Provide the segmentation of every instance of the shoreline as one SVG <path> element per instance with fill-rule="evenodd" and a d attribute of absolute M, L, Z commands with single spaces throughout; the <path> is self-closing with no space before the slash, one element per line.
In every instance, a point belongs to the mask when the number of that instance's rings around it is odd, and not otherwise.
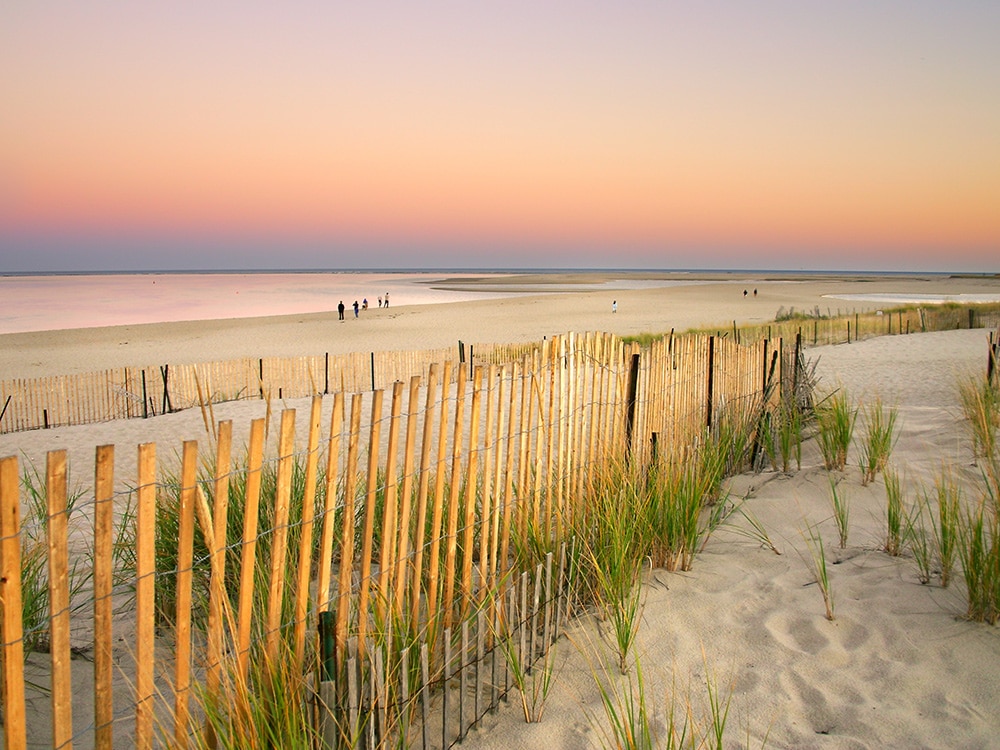
<path fill-rule="evenodd" d="M 349 309 L 345 321 L 338 321 L 336 310 L 274 316 L 171 322 L 0 334 L 0 380 L 100 371 L 115 367 L 189 363 L 255 357 L 399 350 L 424 350 L 454 346 L 460 340 L 469 343 L 524 343 L 567 332 L 603 331 L 620 335 L 665 334 L 698 328 L 772 322 L 779 313 L 794 310 L 827 315 L 878 310 L 889 305 L 873 300 L 839 300 L 830 295 L 878 292 L 889 295 L 987 294 L 1000 296 L 1000 277 L 971 279 L 917 274 L 903 276 L 831 276 L 818 274 L 775 280 L 759 275 L 720 272 L 688 284 L 621 289 L 544 292 L 539 285 L 582 283 L 569 274 L 516 276 L 520 296 L 367 309 L 356 320 Z M 500 283 L 511 285 L 511 277 L 492 277 L 472 286 L 484 291 Z M 663 279 L 663 273 L 631 275 L 632 280 Z"/>

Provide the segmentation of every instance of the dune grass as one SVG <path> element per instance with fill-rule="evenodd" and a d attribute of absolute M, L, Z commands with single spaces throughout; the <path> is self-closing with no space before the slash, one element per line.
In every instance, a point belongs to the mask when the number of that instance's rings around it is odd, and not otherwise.
<path fill-rule="evenodd" d="M 830 581 L 823 539 L 818 529 L 812 525 L 807 525 L 806 530 L 800 532 L 805 542 L 809 555 L 805 560 L 812 576 L 820 591 L 824 602 L 826 619 L 831 621 L 835 620 L 833 594 Z"/>
<path fill-rule="evenodd" d="M 945 587 L 949 585 L 954 567 L 960 531 L 959 526 L 960 519 L 961 489 L 954 477 L 949 471 L 942 469 L 934 482 L 933 497 L 925 497 L 925 506 L 933 509 L 936 505 L 935 523 L 931 525 L 940 568 L 939 575 L 941 587 Z"/>
<path fill-rule="evenodd" d="M 195 702 L 205 721 L 205 732 L 193 732 L 190 739 L 195 747 L 206 749 L 216 747 L 228 750 L 241 750 L 250 747 L 308 750 L 319 746 L 321 738 L 312 716 L 313 709 L 308 700 L 313 688 L 310 670 L 298 668 L 287 643 L 281 641 L 282 652 L 271 662 L 262 651 L 249 660 L 250 670 L 245 680 L 236 669 L 234 660 L 225 660 L 218 694 L 211 694 L 201 685 L 195 695 Z M 356 727 L 353 734 L 346 725 L 338 727 L 339 739 L 351 748 L 361 739 L 361 732 Z"/>
<path fill-rule="evenodd" d="M 650 700 L 646 677 L 638 659 L 633 676 L 614 676 L 604 667 L 591 665 L 591 672 L 599 692 L 604 718 L 591 716 L 591 721 L 597 729 L 604 747 L 619 750 L 678 750 L 721 749 L 731 746 L 727 730 L 735 689 L 732 683 L 722 687 L 710 666 L 703 648 L 704 672 L 704 689 L 699 697 L 690 683 L 684 688 L 679 685 L 675 665 L 671 674 L 670 687 L 665 692 L 662 710 L 658 710 L 655 703 Z M 765 736 L 760 747 L 767 745 Z"/>
<path fill-rule="evenodd" d="M 930 513 L 924 493 L 920 493 L 917 499 L 905 513 L 904 524 L 904 533 L 905 545 L 911 554 L 918 573 L 918 579 L 921 584 L 929 584 L 932 577 L 933 559 L 931 543 L 927 527 L 926 515 Z"/>
<path fill-rule="evenodd" d="M 845 389 L 841 388 L 829 394 L 815 405 L 815 413 L 819 444 L 824 460 L 825 467 L 829 470 L 842 470 L 846 467 L 848 453 L 852 440 L 858 409 L 853 403 Z"/>
<path fill-rule="evenodd" d="M 965 513 L 959 525 L 958 553 L 966 586 L 968 605 L 966 616 L 971 620 L 995 625 L 1000 620 L 1000 518 L 985 496 L 983 501 Z"/>
<path fill-rule="evenodd" d="M 883 549 L 891 556 L 898 556 L 902 551 L 904 543 L 904 525 L 905 509 L 903 502 L 900 479 L 897 470 L 888 467 L 883 473 L 886 495 L 886 536 Z"/>
<path fill-rule="evenodd" d="M 838 490 L 838 483 L 835 477 L 831 476 L 829 480 L 831 495 L 831 503 L 833 512 L 833 516 L 837 527 L 839 544 L 841 549 L 846 548 L 848 540 L 850 527 L 850 499 L 844 490 Z"/>
<path fill-rule="evenodd" d="M 794 457 L 797 469 L 801 469 L 802 445 L 802 435 L 805 423 L 805 416 L 793 399 L 783 397 L 778 407 L 773 414 L 773 420 L 777 452 L 780 457 L 782 472 L 789 473 L 791 469 L 791 462 Z"/>
<path fill-rule="evenodd" d="M 862 485 L 866 485 L 875 480 L 876 475 L 884 470 L 898 437 L 896 426 L 898 411 L 895 407 L 886 408 L 879 396 L 874 401 L 863 409 L 866 431 L 864 439 L 858 440 L 859 459 L 862 476 Z"/>
<path fill-rule="evenodd" d="M 997 433 L 1000 428 L 1000 389 L 979 377 L 969 376 L 959 382 L 959 395 L 965 417 L 968 423 L 973 443 L 973 455 L 977 458 L 988 458 L 997 455 Z"/>

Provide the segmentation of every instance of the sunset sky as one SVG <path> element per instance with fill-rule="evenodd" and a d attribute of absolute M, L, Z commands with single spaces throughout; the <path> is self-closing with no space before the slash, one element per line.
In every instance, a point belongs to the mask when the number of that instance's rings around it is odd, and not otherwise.
<path fill-rule="evenodd" d="M 996 0 L 770 1 L 500 2 L 10 2 L 0 12 L 0 271 L 64 270 L 531 267 L 937 270 L 1000 271 L 1000 5 Z"/>

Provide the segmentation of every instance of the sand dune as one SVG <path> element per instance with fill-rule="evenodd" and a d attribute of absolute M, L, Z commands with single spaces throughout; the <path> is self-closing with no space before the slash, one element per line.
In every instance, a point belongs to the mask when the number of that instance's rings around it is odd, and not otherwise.
<path fill-rule="evenodd" d="M 961 579 L 943 589 L 936 580 L 921 586 L 912 557 L 890 557 L 883 552 L 885 491 L 881 478 L 864 488 L 853 452 L 845 472 L 826 472 L 815 444 L 806 444 L 802 469 L 788 475 L 772 471 L 734 477 L 728 485 L 734 499 L 744 498 L 782 554 L 778 555 L 724 526 L 711 539 L 689 573 L 647 572 L 643 616 L 637 647 L 649 705 L 662 726 L 671 696 L 693 705 L 696 717 L 706 710 L 706 676 L 732 696 L 726 747 L 749 747 L 814 748 L 918 747 L 923 748 L 992 747 L 1000 724 L 995 709 L 1000 703 L 1000 639 L 994 627 L 968 622 Z M 949 466 L 962 481 L 968 497 L 976 497 L 978 476 L 956 394 L 956 374 L 985 365 L 986 334 L 981 330 L 892 337 L 812 350 L 807 355 L 820 360 L 821 389 L 841 385 L 863 400 L 877 393 L 899 409 L 900 438 L 891 460 L 904 477 L 909 499 L 932 484 L 942 466 Z M 597 622 L 584 618 L 558 644 L 557 677 L 541 724 L 525 724 L 516 705 L 509 708 L 464 744 L 473 748 L 607 746 L 606 720 L 594 682 L 593 667 L 611 653 Z M 825 542 L 836 620 L 826 621 L 823 600 L 808 567 L 809 554 L 803 535 L 808 525 L 816 525 Z M 852 505 L 847 548 L 839 549 L 830 502 L 830 478 Z"/>

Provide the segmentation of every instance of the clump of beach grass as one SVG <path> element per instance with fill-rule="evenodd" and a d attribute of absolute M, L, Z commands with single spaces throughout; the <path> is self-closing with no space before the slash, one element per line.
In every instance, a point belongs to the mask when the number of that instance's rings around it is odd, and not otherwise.
<path fill-rule="evenodd" d="M 794 458 L 797 469 L 801 469 L 802 443 L 802 434 L 805 420 L 802 411 L 792 398 L 782 398 L 774 414 L 774 422 L 775 441 L 781 461 L 781 471 L 786 474 L 790 472 L 792 458 Z"/>
<path fill-rule="evenodd" d="M 834 518 L 838 531 L 839 545 L 841 549 L 846 548 L 848 540 L 850 525 L 850 497 L 844 492 L 838 490 L 838 482 L 832 475 L 829 479 L 831 494 L 831 502 Z"/>
<path fill-rule="evenodd" d="M 819 443 L 824 460 L 825 467 L 829 470 L 842 470 L 846 467 L 848 450 L 851 444 L 858 411 L 845 389 L 841 388 L 828 395 L 815 406 L 815 412 Z"/>
<path fill-rule="evenodd" d="M 996 624 L 1000 618 L 1000 519 L 986 496 L 975 508 L 967 511 L 960 524 L 958 545 L 959 555 L 966 587 L 968 604 L 967 617 L 974 621 Z"/>
<path fill-rule="evenodd" d="M 982 471 L 987 493 L 995 499 L 1000 501 L 1000 445 L 996 436 L 1000 428 L 1000 389 L 984 379 L 970 377 L 959 383 L 960 399 L 972 438 L 974 458 Z"/>
<path fill-rule="evenodd" d="M 820 591 L 824 602 L 826 619 L 831 621 L 835 620 L 834 609 L 834 600 L 829 575 L 823 540 L 819 531 L 815 526 L 807 524 L 806 530 L 801 532 L 807 548 L 809 555 L 805 560 L 812 576 Z"/>
<path fill-rule="evenodd" d="M 918 574 L 918 579 L 921 584 L 927 584 L 931 581 L 933 559 L 932 555 L 930 537 L 927 528 L 926 515 L 928 511 L 926 498 L 924 493 L 920 493 L 917 499 L 905 513 L 904 522 L 904 538 L 906 542 L 906 546 L 911 552 Z"/>
<path fill-rule="evenodd" d="M 959 393 L 964 415 L 968 422 L 973 442 L 973 453 L 975 458 L 989 458 L 997 455 L 997 433 L 1000 428 L 1000 390 L 983 378 L 969 377 L 959 382 Z"/>
<path fill-rule="evenodd" d="M 655 544 L 656 504 L 653 499 L 652 479 L 643 480 L 639 473 L 620 462 L 600 479 L 600 489 L 592 494 L 587 519 L 581 531 L 583 550 L 580 562 L 582 579 L 588 589 L 587 594 L 611 629 L 611 637 L 617 656 L 620 672 L 628 671 L 628 658 L 638 630 L 642 606 L 640 577 L 643 561 L 649 554 L 649 547 Z"/>
<path fill-rule="evenodd" d="M 866 434 L 864 439 L 858 441 L 862 479 L 862 485 L 866 485 L 875 479 L 876 474 L 883 471 L 898 438 L 896 427 L 898 411 L 895 407 L 886 409 L 880 397 L 877 397 L 874 402 L 864 408 Z"/>
<path fill-rule="evenodd" d="M 891 556 L 897 556 L 901 553 L 905 539 L 904 520 L 906 513 L 903 503 L 900 478 L 898 472 L 892 468 L 888 468 L 883 472 L 886 494 L 886 537 L 883 549 Z"/>
<path fill-rule="evenodd" d="M 710 667 L 703 648 L 703 659 L 705 663 L 704 694 L 699 702 L 690 683 L 686 689 L 679 687 L 675 667 L 666 694 L 662 718 L 649 700 L 647 683 L 641 664 L 637 659 L 633 676 L 615 677 L 604 668 L 591 666 L 591 670 L 600 695 L 605 722 L 591 716 L 592 722 L 602 735 L 602 745 L 617 750 L 676 750 L 726 747 L 726 734 L 735 687 L 731 682 L 727 688 L 722 687 Z M 761 745 L 766 745 L 766 736 Z"/>
<path fill-rule="evenodd" d="M 935 480 L 932 499 L 925 494 L 924 507 L 936 507 L 937 512 L 932 529 L 940 567 L 939 573 L 941 586 L 945 588 L 949 585 L 957 551 L 960 530 L 959 528 L 960 518 L 961 489 L 950 472 L 943 469 Z"/>
<path fill-rule="evenodd" d="M 245 676 L 239 672 L 236 660 L 228 659 L 224 662 L 218 691 L 210 694 L 202 684 L 195 694 L 195 700 L 204 718 L 206 731 L 191 733 L 194 746 L 200 748 L 223 748 L 227 750 L 241 750 L 248 747 L 297 748 L 304 750 L 320 746 L 321 738 L 313 720 L 312 707 L 307 699 L 313 690 L 309 670 L 300 667 L 287 644 L 283 640 L 277 656 L 269 658 L 263 651 L 248 660 L 249 669 Z M 341 741 L 352 747 L 361 739 L 359 730 L 352 737 L 345 727 L 339 727 Z"/>
<path fill-rule="evenodd" d="M 498 608 L 499 624 L 494 636 L 506 663 L 519 697 L 524 717 L 526 723 L 536 723 L 541 721 L 548 696 L 552 687 L 557 649 L 555 644 L 545 644 L 539 659 L 535 659 L 524 636 L 526 628 L 524 622 L 517 627 L 506 617 L 503 606 Z"/>
<path fill-rule="evenodd" d="M 738 513 L 747 523 L 746 527 L 728 523 L 727 528 L 735 533 L 739 534 L 759 543 L 761 547 L 767 548 L 777 555 L 781 555 L 782 553 L 771 538 L 766 528 L 760 520 L 746 505 L 745 499 L 734 508 L 734 513 Z"/>

